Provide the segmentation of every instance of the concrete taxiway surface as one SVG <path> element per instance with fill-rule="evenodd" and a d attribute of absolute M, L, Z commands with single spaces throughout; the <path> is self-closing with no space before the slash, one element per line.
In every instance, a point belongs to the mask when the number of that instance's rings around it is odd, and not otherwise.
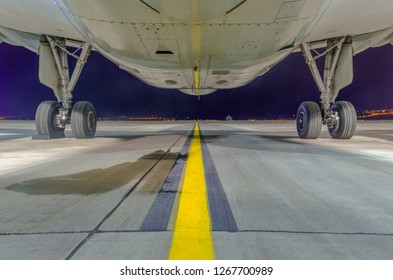
<path fill-rule="evenodd" d="M 325 129 L 318 140 L 302 140 L 297 138 L 294 122 L 200 122 L 201 149 L 189 155 L 190 147 L 196 147 L 194 122 L 100 122 L 96 139 L 75 140 L 70 131 L 66 131 L 67 138 L 47 141 L 30 139 L 35 132 L 33 122 L 0 121 L 0 259 L 168 259 L 181 221 L 190 218 L 181 201 L 183 196 L 193 192 L 183 187 L 185 170 L 192 160 L 202 159 L 203 176 L 194 180 L 206 182 L 206 216 L 199 219 L 209 224 L 209 235 L 212 245 L 212 256 L 217 259 L 393 259 L 393 122 L 360 122 L 356 136 L 348 141 L 332 140 Z M 196 240 L 180 240 L 184 250 L 193 246 Z"/>

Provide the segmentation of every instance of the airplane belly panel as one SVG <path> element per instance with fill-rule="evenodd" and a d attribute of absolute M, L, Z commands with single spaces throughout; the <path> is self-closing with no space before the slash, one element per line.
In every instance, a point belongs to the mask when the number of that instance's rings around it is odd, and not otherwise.
<path fill-rule="evenodd" d="M 238 87 L 249 82 L 290 53 L 294 47 L 298 45 L 310 31 L 328 1 L 322 0 L 297 0 L 293 1 L 261 0 L 192 1 L 180 0 L 124 0 L 120 1 L 88 0 L 83 1 L 73 0 L 57 0 L 68 14 L 72 22 L 90 42 L 107 57 L 134 75 L 154 86 L 181 89 L 186 93 L 197 84 L 207 92 L 213 89 Z M 223 79 L 221 75 L 215 75 L 215 70 L 226 70 L 229 76 Z M 194 70 L 198 68 L 200 80 L 196 84 Z"/>
<path fill-rule="evenodd" d="M 14 30 L 41 35 L 42 34 L 47 34 L 78 40 L 82 40 L 83 38 L 70 23 L 53 0 L 2 0 L 0 3 L 0 26 Z"/>
<path fill-rule="evenodd" d="M 333 0 L 330 4 L 323 16 L 309 38 L 310 41 L 316 41 L 328 38 L 350 35 L 357 35 L 369 33 L 389 28 L 393 26 L 393 0 L 348 0 L 344 1 L 340 0 Z"/>

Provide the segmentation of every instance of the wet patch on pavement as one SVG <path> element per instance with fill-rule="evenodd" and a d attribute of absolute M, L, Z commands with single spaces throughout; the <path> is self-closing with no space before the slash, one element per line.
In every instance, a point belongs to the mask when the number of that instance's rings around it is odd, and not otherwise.
<path fill-rule="evenodd" d="M 125 185 L 129 182 L 142 176 L 159 160 L 167 160 L 176 161 L 178 153 L 166 153 L 161 150 L 144 156 L 140 158 L 135 162 L 127 162 L 112 166 L 107 168 L 90 170 L 78 173 L 61 176 L 41 178 L 22 182 L 7 187 L 6 189 L 12 191 L 19 192 L 31 195 L 65 195 L 69 194 L 82 195 L 102 194 L 119 188 Z"/>

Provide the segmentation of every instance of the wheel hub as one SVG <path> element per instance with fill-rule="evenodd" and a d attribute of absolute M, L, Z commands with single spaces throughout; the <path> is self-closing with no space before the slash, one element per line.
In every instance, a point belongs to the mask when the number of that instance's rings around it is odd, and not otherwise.
<path fill-rule="evenodd" d="M 325 114 L 325 122 L 328 128 L 332 130 L 333 131 L 337 131 L 338 127 L 339 127 L 339 123 L 340 119 L 338 115 L 338 112 L 331 110 L 329 112 Z"/>
<path fill-rule="evenodd" d="M 95 130 L 94 129 L 96 123 L 96 119 L 94 113 L 91 111 L 89 111 L 87 118 L 87 124 L 89 131 Z"/>
<path fill-rule="evenodd" d="M 304 130 L 305 124 L 305 116 L 304 112 L 300 112 L 299 116 L 298 117 L 298 122 L 299 128 L 302 132 Z"/>
<path fill-rule="evenodd" d="M 58 113 L 55 117 L 55 126 L 60 129 L 64 129 L 69 122 L 70 121 L 69 114 L 69 110 L 63 107 L 60 107 Z"/>

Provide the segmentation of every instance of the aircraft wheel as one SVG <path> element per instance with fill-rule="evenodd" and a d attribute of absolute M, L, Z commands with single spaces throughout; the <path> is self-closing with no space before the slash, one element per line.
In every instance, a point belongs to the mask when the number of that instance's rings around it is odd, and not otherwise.
<path fill-rule="evenodd" d="M 56 116 L 59 112 L 59 108 L 62 106 L 58 102 L 52 101 L 43 101 L 39 106 L 36 111 L 35 120 L 36 129 L 39 135 L 47 136 L 50 138 L 60 138 L 64 137 L 64 128 L 60 128 L 56 126 Z"/>
<path fill-rule="evenodd" d="M 96 132 L 97 122 L 97 117 L 96 112 L 94 106 L 89 102 L 85 101 L 81 101 L 76 103 L 73 107 L 71 115 L 71 126 L 73 134 L 77 138 L 93 138 Z"/>
<path fill-rule="evenodd" d="M 332 105 L 331 110 L 338 113 L 339 120 L 338 124 L 336 128 L 328 128 L 329 132 L 332 138 L 337 139 L 351 139 L 356 130 L 357 122 L 357 118 L 356 111 L 354 107 L 350 102 L 344 101 L 338 101 Z"/>
<path fill-rule="evenodd" d="M 322 121 L 321 110 L 319 106 L 316 102 L 307 101 L 302 103 L 299 107 L 297 112 L 296 121 L 297 131 L 300 138 L 307 139 L 315 139 L 319 137 L 321 131 L 322 125 Z"/>

